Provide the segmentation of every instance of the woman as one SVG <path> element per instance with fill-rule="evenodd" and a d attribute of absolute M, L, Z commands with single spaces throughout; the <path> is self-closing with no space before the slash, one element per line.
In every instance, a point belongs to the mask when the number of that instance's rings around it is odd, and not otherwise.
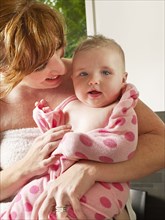
<path fill-rule="evenodd" d="M 65 45 L 63 20 L 59 14 L 51 9 L 47 6 L 30 0 L 8 0 L 4 1 L 0 0 L 0 27 L 1 31 L 0 40 L 1 53 L 0 70 L 3 76 L 1 84 L 1 103 L 0 107 L 1 127 L 1 192 L 0 197 L 1 201 L 8 199 L 16 194 L 19 189 L 30 180 L 44 173 L 50 165 L 54 163 L 54 158 L 48 156 L 58 145 L 59 141 L 66 132 L 70 131 L 71 127 L 67 125 L 62 126 L 52 129 L 41 135 L 32 118 L 32 112 L 35 102 L 43 98 L 53 105 L 49 107 L 54 108 L 67 97 L 73 94 L 73 87 L 70 79 L 71 69 L 70 61 L 63 58 Z M 100 164 L 96 162 L 82 161 L 77 163 L 70 168 L 57 179 L 53 181 L 40 197 L 36 203 L 34 211 L 34 217 L 37 212 L 40 219 L 46 219 L 50 210 L 54 210 L 55 206 L 60 207 L 57 214 L 59 219 L 63 218 L 66 204 L 71 203 L 75 213 L 79 219 L 85 219 L 79 203 L 79 199 L 96 181 L 115 182 L 125 182 L 145 176 L 164 167 L 164 149 L 163 145 L 164 125 L 152 111 L 140 101 L 139 101 L 135 110 L 137 114 L 139 126 L 139 140 L 137 152 L 131 160 L 124 162 L 110 165 L 108 164 Z"/>

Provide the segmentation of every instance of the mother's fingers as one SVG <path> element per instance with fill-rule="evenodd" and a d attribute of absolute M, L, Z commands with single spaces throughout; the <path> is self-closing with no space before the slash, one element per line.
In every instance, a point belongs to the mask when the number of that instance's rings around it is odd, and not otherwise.
<path fill-rule="evenodd" d="M 47 220 L 49 219 L 50 212 L 51 213 L 55 211 L 55 203 L 54 198 L 50 198 L 46 197 L 41 206 L 38 212 L 39 220 L 44 220 L 42 219 Z"/>
<path fill-rule="evenodd" d="M 56 206 L 55 208 L 57 220 L 65 219 L 69 219 L 68 214 L 72 214 L 70 215 L 75 216 L 76 219 L 80 220 L 85 219 L 83 220 L 87 219 L 82 210 L 81 205 L 79 199 L 76 198 L 74 194 L 74 196 L 64 193 L 61 193 L 57 192 L 55 198 L 56 202 Z M 73 212 L 74 210 L 74 214 Z"/>
<path fill-rule="evenodd" d="M 46 143 L 44 147 L 43 145 L 42 152 L 47 154 L 48 154 L 48 155 L 57 148 L 60 142 L 60 140 L 58 140 L 56 141 L 47 143 L 47 145 Z"/>
<path fill-rule="evenodd" d="M 67 205 L 57 205 L 56 203 L 55 211 L 56 215 L 56 219 L 59 220 L 69 220 L 67 210 Z"/>
<path fill-rule="evenodd" d="M 83 220 L 81 219 L 87 219 L 82 210 L 82 207 L 80 203 L 79 199 L 78 199 L 74 197 L 72 198 L 71 196 L 70 200 L 72 207 L 73 210 L 77 218 L 77 219 L 81 220 L 79 219 Z"/>
<path fill-rule="evenodd" d="M 70 130 L 71 129 L 71 125 L 67 124 L 65 125 L 58 126 L 53 128 L 52 128 L 47 132 L 51 132 L 49 133 L 54 132 L 63 131 L 64 129 L 64 131 L 69 129 Z"/>
<path fill-rule="evenodd" d="M 33 143 L 34 147 L 38 149 L 43 149 L 43 147 L 46 147 L 46 149 L 50 148 L 50 151 L 52 147 L 53 148 L 55 149 L 59 143 L 59 142 L 63 137 L 66 133 L 71 131 L 71 126 L 67 125 L 62 125 L 64 126 L 59 126 L 55 128 L 53 128 L 47 131 L 41 135 L 36 138 Z"/>
<path fill-rule="evenodd" d="M 54 197 L 56 205 L 55 209 L 56 215 L 57 220 L 69 220 L 67 211 L 70 203 L 69 202 L 68 195 L 66 193 L 65 194 L 63 190 L 61 191 L 62 190 L 57 190 L 55 195 L 54 193 Z M 58 181 L 58 178 L 57 179 Z"/>
<path fill-rule="evenodd" d="M 44 208 L 44 204 L 47 200 L 46 199 L 46 193 L 43 192 L 38 198 L 35 202 L 33 208 L 32 214 L 31 216 L 33 220 L 37 220 L 41 219 L 41 220 L 45 219 L 43 220 L 48 220 L 48 214 L 52 211 L 53 211 L 55 205 L 53 205 L 54 203 L 52 204 L 51 202 L 50 205 L 47 205 L 47 209 L 45 209 L 49 211 L 46 212 Z M 54 200 L 50 201 L 53 202 L 54 202 Z"/>
<path fill-rule="evenodd" d="M 63 126 L 59 126 L 51 129 L 44 133 L 42 137 L 45 141 L 46 142 L 45 144 L 51 141 L 55 141 L 61 139 L 64 135 L 66 133 L 71 131 L 71 126 L 69 125 L 61 125 Z"/>
<path fill-rule="evenodd" d="M 31 218 L 34 220 L 38 220 L 38 212 L 42 203 L 45 198 L 45 196 L 43 192 L 35 202 L 33 206 L 32 215 L 31 213 Z"/>

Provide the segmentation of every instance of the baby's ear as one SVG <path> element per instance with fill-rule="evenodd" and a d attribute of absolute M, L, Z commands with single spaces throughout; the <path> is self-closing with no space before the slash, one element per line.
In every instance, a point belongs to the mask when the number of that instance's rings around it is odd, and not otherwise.
<path fill-rule="evenodd" d="M 123 82 L 124 84 L 127 80 L 128 73 L 126 72 L 124 72 L 123 75 Z"/>

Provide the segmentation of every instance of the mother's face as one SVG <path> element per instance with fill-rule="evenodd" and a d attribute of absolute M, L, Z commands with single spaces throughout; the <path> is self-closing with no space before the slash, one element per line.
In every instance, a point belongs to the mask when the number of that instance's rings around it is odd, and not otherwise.
<path fill-rule="evenodd" d="M 62 74 L 63 76 L 66 72 L 65 66 L 62 60 L 62 58 L 64 54 L 64 48 L 59 48 L 49 60 L 38 67 L 37 67 L 35 71 L 34 71 L 30 74 L 24 77 L 24 78 L 21 83 L 25 84 L 30 87 L 38 89 L 44 89 L 55 88 L 59 86 L 61 84 L 62 80 Z"/>

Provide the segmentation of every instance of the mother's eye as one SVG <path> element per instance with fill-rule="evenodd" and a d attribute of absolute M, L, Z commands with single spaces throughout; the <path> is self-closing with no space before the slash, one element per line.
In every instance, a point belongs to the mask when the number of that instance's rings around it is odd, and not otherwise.
<path fill-rule="evenodd" d="M 44 69 L 45 69 L 46 66 L 48 62 L 47 62 L 43 64 L 42 64 L 35 69 L 35 71 L 40 71 Z"/>

